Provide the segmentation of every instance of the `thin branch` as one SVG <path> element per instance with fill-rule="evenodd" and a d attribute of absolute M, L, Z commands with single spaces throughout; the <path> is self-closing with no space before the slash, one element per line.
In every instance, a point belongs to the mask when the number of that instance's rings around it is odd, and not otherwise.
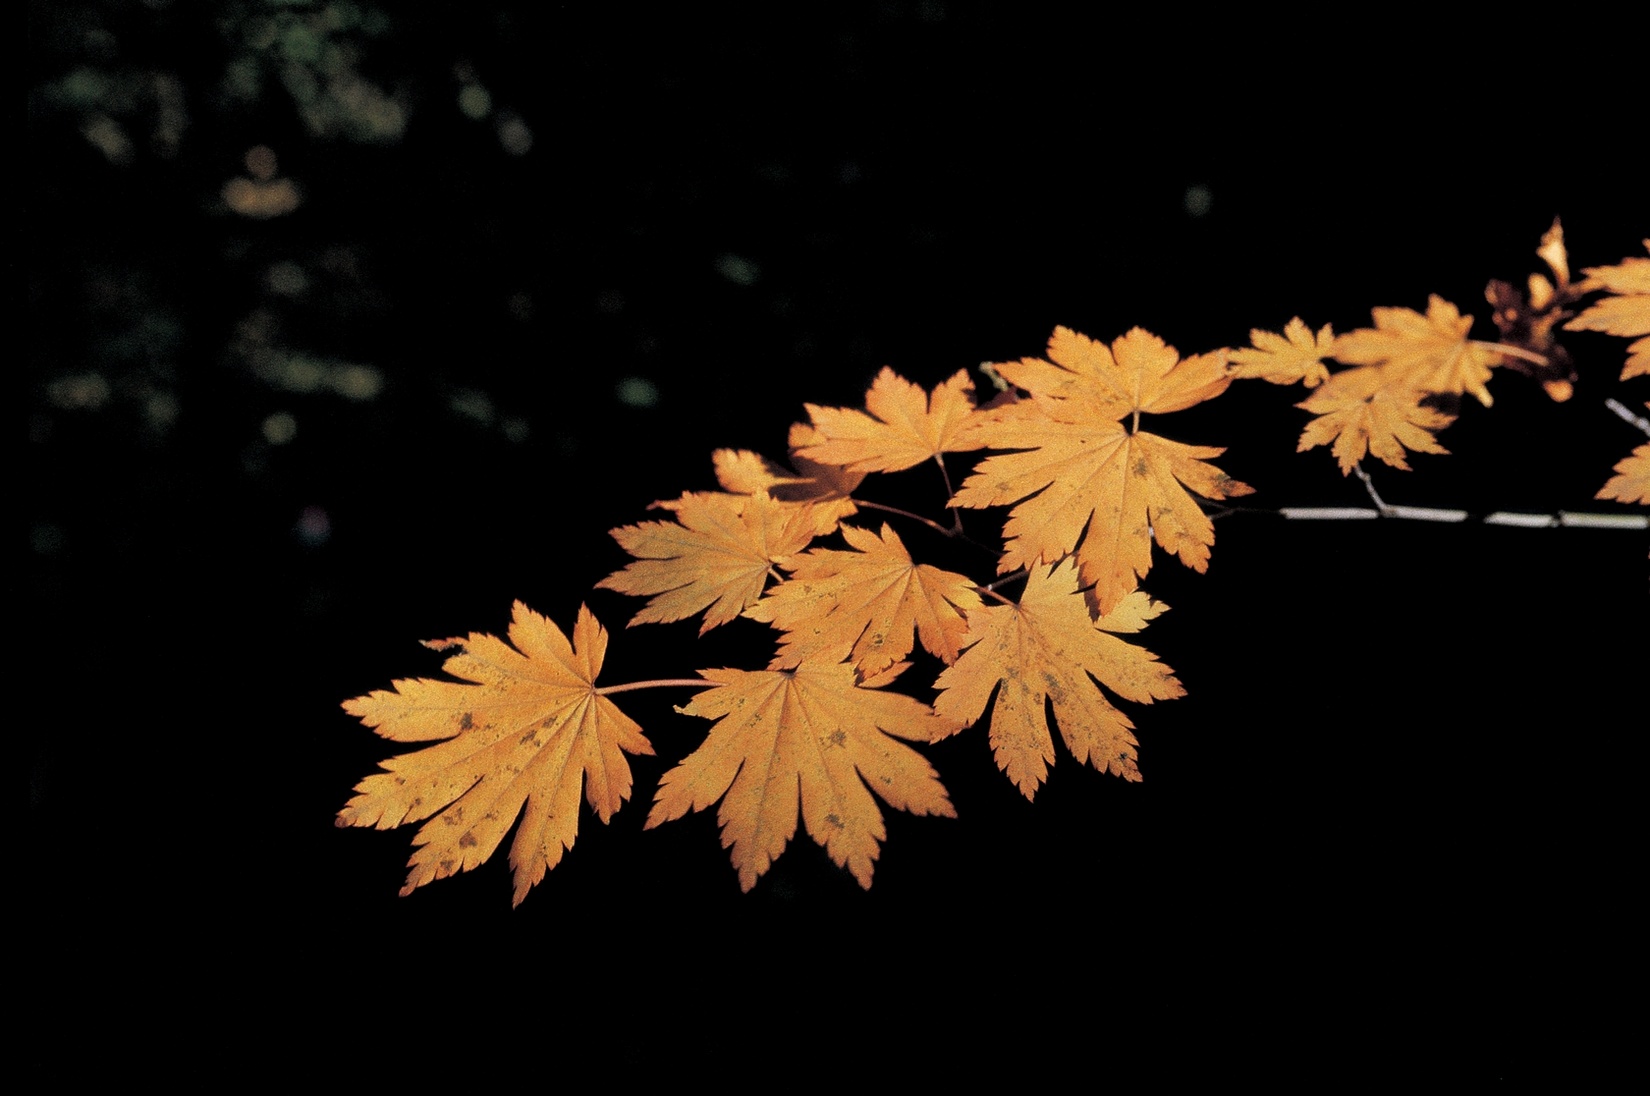
<path fill-rule="evenodd" d="M 1650 436 L 1650 418 L 1639 415 L 1616 399 L 1612 397 L 1605 400 L 1605 406 L 1614 413 L 1646 434 Z"/>
<path fill-rule="evenodd" d="M 1353 471 L 1363 483 L 1370 497 L 1375 504 L 1378 511 L 1383 515 L 1387 514 L 1390 508 L 1379 495 L 1374 486 L 1372 478 L 1362 467 L 1361 462 L 1356 462 L 1353 467 Z"/>
<path fill-rule="evenodd" d="M 1650 528 L 1650 516 L 1635 514 L 1613 514 L 1560 511 L 1549 515 L 1500 511 L 1479 515 L 1463 509 L 1422 507 L 1388 504 L 1375 489 L 1372 479 L 1359 463 L 1353 468 L 1376 507 L 1280 507 L 1275 509 L 1250 505 L 1236 506 L 1205 501 L 1204 508 L 1214 518 L 1243 513 L 1274 514 L 1290 520 L 1335 521 L 1360 521 L 1384 518 L 1458 524 L 1474 522 L 1489 525 L 1523 528 L 1578 528 L 1640 530 Z"/>
<path fill-rule="evenodd" d="M 1636 530 L 1650 529 L 1650 516 L 1635 514 L 1578 513 L 1563 511 L 1551 514 L 1534 514 L 1498 511 L 1477 517 L 1464 510 L 1389 505 L 1383 510 L 1348 507 L 1283 507 L 1271 512 L 1258 507 L 1245 507 L 1242 512 L 1275 513 L 1289 520 L 1370 520 L 1383 518 L 1451 523 L 1467 523 L 1475 520 L 1483 524 L 1522 528 L 1582 528 Z"/>

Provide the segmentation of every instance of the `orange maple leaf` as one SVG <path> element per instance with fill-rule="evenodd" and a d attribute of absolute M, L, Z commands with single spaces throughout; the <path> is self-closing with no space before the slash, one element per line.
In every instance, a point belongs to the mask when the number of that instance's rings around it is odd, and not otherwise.
<path fill-rule="evenodd" d="M 1448 451 L 1437 443 L 1434 432 L 1452 424 L 1454 416 L 1421 404 L 1426 393 L 1392 378 L 1383 367 L 1365 367 L 1338 372 L 1298 407 L 1320 416 L 1306 426 L 1299 440 L 1297 452 L 1333 442 L 1333 450 L 1344 476 L 1369 452 L 1399 470 L 1410 470 L 1404 456 L 1405 447 L 1418 452 L 1447 455 Z"/>
<path fill-rule="evenodd" d="M 345 702 L 344 708 L 384 737 L 396 741 L 447 741 L 382 762 L 383 771 L 365 778 L 337 817 L 338 825 L 391 827 L 437 815 L 418 831 L 402 896 L 427 883 L 477 866 L 489 858 L 526 804 L 510 853 L 517 905 L 575 843 L 581 782 L 588 802 L 605 824 L 631 794 L 631 773 L 621 751 L 650 755 L 653 750 L 639 727 L 594 688 L 606 650 L 607 634 L 587 608 L 581 606 L 570 642 L 553 623 L 516 601 L 509 635 L 514 647 L 487 633 L 427 643 L 437 650 L 458 648 L 442 669 L 470 684 L 428 679 L 397 680 L 392 691 L 379 690 Z"/>
<path fill-rule="evenodd" d="M 751 497 L 713 493 L 685 494 L 668 506 L 677 513 L 678 522 L 649 522 L 610 530 L 612 535 L 636 560 L 595 585 L 637 596 L 653 595 L 647 605 L 627 625 L 680 620 L 707 609 L 700 633 L 731 620 L 760 597 L 773 564 L 785 561 L 806 546 L 816 533 L 811 507 L 784 505 L 760 490 Z"/>
<path fill-rule="evenodd" d="M 994 689 L 997 697 L 991 713 L 990 742 L 998 765 L 1029 800 L 1033 797 L 1055 756 L 1045 711 L 1049 700 L 1067 747 L 1078 760 L 1132 781 L 1140 780 L 1132 722 L 1108 702 L 1095 680 L 1126 699 L 1144 703 L 1183 696 L 1184 688 L 1157 656 L 1110 633 L 1135 633 L 1167 608 L 1137 591 L 1124 596 L 1110 613 L 1096 620 L 1079 590 L 1077 570 L 1068 559 L 1057 566 L 1032 568 L 1018 605 L 981 607 L 968 613 L 967 649 L 936 681 L 935 712 L 969 726 L 980 718 Z"/>
<path fill-rule="evenodd" d="M 964 370 L 935 388 L 931 396 L 925 396 L 921 387 L 898 376 L 890 367 L 884 367 L 865 396 L 867 413 L 852 409 L 805 405 L 816 431 L 816 440 L 798 451 L 806 459 L 859 472 L 890 472 L 909 468 L 931 458 L 941 460 L 941 453 L 980 447 L 960 439 L 975 408 L 970 395 L 974 386 Z"/>
<path fill-rule="evenodd" d="M 981 605 L 974 583 L 965 576 L 930 566 L 914 564 L 900 538 L 884 523 L 880 536 L 845 524 L 838 528 L 854 551 L 814 549 L 782 565 L 790 575 L 743 615 L 769 623 L 786 633 L 770 669 L 789 669 L 816 657 L 836 662 L 847 656 L 863 679 L 876 678 L 903 660 L 913 649 L 913 628 L 928 651 L 948 664 L 954 662 L 967 626 L 962 613 Z"/>
<path fill-rule="evenodd" d="M 1310 329 L 1299 317 L 1294 317 L 1286 326 L 1282 335 L 1257 329 L 1251 331 L 1252 347 L 1235 349 L 1229 355 L 1235 367 L 1233 376 L 1243 379 L 1258 378 L 1274 384 L 1291 384 L 1299 380 L 1308 388 L 1314 388 L 1330 376 L 1322 359 L 1331 355 L 1335 340 L 1331 327 L 1327 324 L 1319 331 L 1315 339 Z"/>
<path fill-rule="evenodd" d="M 1494 344 L 1467 339 L 1474 318 L 1461 315 L 1455 305 L 1432 294 L 1426 316 L 1407 308 L 1379 307 L 1372 310 L 1375 328 L 1360 328 L 1335 340 L 1333 356 L 1343 363 L 1362 366 L 1386 366 L 1383 376 L 1396 387 L 1417 389 L 1429 393 L 1474 395 L 1485 407 L 1493 402 L 1485 386 L 1493 366 L 1500 364 L 1503 356 Z"/>
<path fill-rule="evenodd" d="M 1030 358 L 994 365 L 995 371 L 1009 382 L 1030 392 L 1041 404 L 1083 406 L 1088 417 L 1115 421 L 1131 414 L 1179 411 L 1222 394 L 1234 379 L 1224 351 L 1180 359 L 1176 350 L 1154 335 L 1137 327 L 1109 345 L 1064 327 L 1056 327 L 1048 345 L 1048 360 Z M 980 427 L 989 428 L 989 420 L 981 420 Z"/>
<path fill-rule="evenodd" d="M 1594 498 L 1618 500 L 1625 503 L 1636 503 L 1650 505 L 1650 443 L 1638 447 L 1628 456 L 1614 466 L 1615 475 L 1600 489 Z"/>
<path fill-rule="evenodd" d="M 718 480 L 726 492 L 747 495 L 766 490 L 774 499 L 793 504 L 812 504 L 816 535 L 823 536 L 832 532 L 839 521 L 856 513 L 857 507 L 850 495 L 865 478 L 865 473 L 813 461 L 801 455 L 801 451 L 818 437 L 813 427 L 805 423 L 794 423 L 790 429 L 788 443 L 797 471 L 792 472 L 749 450 L 718 449 L 712 454 Z"/>
<path fill-rule="evenodd" d="M 1588 268 L 1583 271 L 1589 278 L 1583 289 L 1604 288 L 1608 294 L 1565 325 L 1568 329 L 1599 331 L 1622 337 L 1650 336 L 1650 257 L 1630 256 L 1615 266 Z M 1637 375 L 1650 375 L 1650 337 L 1638 339 L 1629 346 L 1630 355 L 1621 374 L 1622 381 Z M 1643 242 L 1650 250 L 1650 238 Z"/>
<path fill-rule="evenodd" d="M 1205 462 L 1225 449 L 1186 445 L 1122 425 L 1122 416 L 1176 411 L 1221 394 L 1232 381 L 1223 352 L 1181 360 L 1172 346 L 1136 327 L 1109 347 L 1059 327 L 1050 342 L 1051 362 L 1034 359 L 997 365 L 998 372 L 1034 397 L 983 415 L 971 435 L 987 447 L 1025 451 L 986 457 L 950 503 L 968 508 L 1016 503 L 1004 528 L 1006 542 L 998 573 L 1057 560 L 1075 549 L 1084 585 L 1092 585 L 1100 611 L 1109 612 L 1150 569 L 1152 540 L 1196 571 L 1205 571 L 1214 539 L 1213 525 L 1186 489 L 1213 500 L 1248 494 L 1253 490 Z"/>
<path fill-rule="evenodd" d="M 866 784 L 893 808 L 954 818 L 954 811 L 933 767 L 918 753 L 889 735 L 926 743 L 956 732 L 958 726 L 911 697 L 855 686 L 853 668 L 844 663 L 806 662 L 791 671 L 702 670 L 701 675 L 720 684 L 697 695 L 678 711 L 717 720 L 702 745 L 662 778 L 646 824 L 648 829 L 723 799 L 718 818 L 743 890 L 749 891 L 794 836 L 799 809 L 808 834 L 868 889 L 885 830 L 880 812 Z"/>

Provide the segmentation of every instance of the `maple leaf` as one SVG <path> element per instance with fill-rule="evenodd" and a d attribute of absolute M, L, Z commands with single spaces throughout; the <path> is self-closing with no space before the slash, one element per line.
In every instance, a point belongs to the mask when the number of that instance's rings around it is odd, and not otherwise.
<path fill-rule="evenodd" d="M 974 408 L 970 394 L 974 386 L 964 370 L 935 388 L 931 396 L 925 396 L 921 387 L 898 376 L 890 367 L 883 367 L 865 396 L 867 413 L 852 409 L 805 405 L 816 432 L 816 439 L 798 452 L 804 458 L 824 464 L 840 466 L 856 472 L 890 472 L 910 468 L 931 458 L 941 460 L 941 453 L 980 447 L 962 440 L 962 435 Z"/>
<path fill-rule="evenodd" d="M 808 834 L 868 889 L 885 831 L 881 814 L 866 784 L 893 808 L 954 818 L 955 813 L 935 771 L 920 754 L 890 736 L 928 743 L 956 732 L 960 728 L 911 697 L 856 686 L 852 666 L 814 661 L 788 671 L 702 670 L 700 676 L 719 683 L 677 710 L 716 721 L 702 745 L 662 778 L 645 827 L 650 828 L 723 800 L 718 815 L 724 847 L 728 847 L 743 890 L 749 891 L 794 836 L 799 809 Z"/>
<path fill-rule="evenodd" d="M 1063 738 L 1076 759 L 1134 782 L 1140 779 L 1132 722 L 1106 699 L 1096 680 L 1123 698 L 1143 703 L 1184 696 L 1184 688 L 1152 652 L 1110 634 L 1136 632 L 1167 608 L 1138 591 L 1121 598 L 1112 612 L 1096 620 L 1078 588 L 1078 572 L 1068 559 L 1053 567 L 1032 568 L 1018 605 L 986 606 L 968 613 L 967 650 L 937 678 L 935 712 L 969 726 L 979 719 L 994 689 L 997 697 L 991 713 L 990 741 L 998 766 L 1029 800 L 1033 797 L 1055 757 L 1045 707 L 1050 700 Z"/>
<path fill-rule="evenodd" d="M 1233 380 L 1224 351 L 1180 359 L 1176 350 L 1155 335 L 1136 327 L 1110 345 L 1063 327 L 1056 328 L 1048 343 L 1048 360 L 1029 358 L 993 367 L 1006 380 L 1030 393 L 1045 405 L 1067 403 L 1084 407 L 1088 417 L 1116 420 L 1132 413 L 1165 413 L 1181 410 L 1222 394 Z"/>
<path fill-rule="evenodd" d="M 1252 348 L 1234 349 L 1229 357 L 1237 367 L 1233 375 L 1241 379 L 1258 378 L 1274 384 L 1290 384 L 1300 380 L 1308 388 L 1314 388 L 1329 377 L 1328 370 L 1321 359 L 1331 355 L 1335 339 L 1331 327 L 1326 324 L 1318 333 L 1315 340 L 1310 329 L 1299 317 L 1294 317 L 1286 326 L 1282 335 L 1257 329 L 1251 331 Z"/>
<path fill-rule="evenodd" d="M 1249 494 L 1253 490 L 1205 462 L 1225 449 L 1184 445 L 1116 422 L 1125 415 L 1179 410 L 1220 394 L 1233 380 L 1220 353 L 1180 360 L 1174 348 L 1137 327 L 1109 347 L 1061 327 L 1050 341 L 1051 362 L 1033 359 L 996 366 L 1005 378 L 1031 393 L 1032 401 L 1009 405 L 983 416 L 972 433 L 985 447 L 1025 451 L 986 457 L 950 503 L 970 508 L 1016 503 L 1004 528 L 1006 542 L 998 573 L 1056 560 L 1076 549 L 1083 584 L 1092 586 L 1100 611 L 1109 612 L 1150 569 L 1152 540 L 1196 571 L 1205 571 L 1214 539 L 1213 525 L 1186 489 L 1213 500 Z"/>
<path fill-rule="evenodd" d="M 1429 393 L 1472 394 L 1486 407 L 1493 402 L 1484 384 L 1503 357 L 1494 345 L 1466 338 L 1473 322 L 1472 316 L 1462 316 L 1454 304 L 1432 294 L 1426 316 L 1408 308 L 1373 308 L 1374 329 L 1362 328 L 1341 336 L 1334 344 L 1334 358 L 1346 364 L 1365 366 L 1384 365 L 1388 383 Z"/>
<path fill-rule="evenodd" d="M 948 664 L 954 662 L 967 626 L 962 613 L 981 605 L 974 583 L 965 576 L 913 562 L 902 541 L 886 523 L 879 535 L 844 524 L 839 530 L 854 551 L 815 549 L 782 565 L 791 575 L 743 615 L 772 624 L 786 633 L 770 669 L 790 669 L 809 659 L 824 657 L 833 662 L 848 657 L 863 679 L 875 678 L 902 661 L 913 649 L 913 628 L 928 651 Z"/>
<path fill-rule="evenodd" d="M 865 478 L 865 473 L 813 461 L 800 455 L 800 450 L 813 443 L 817 436 L 813 426 L 796 422 L 790 429 L 788 443 L 797 471 L 793 473 L 749 450 L 718 449 L 712 454 L 718 480 L 726 492 L 747 495 L 766 490 L 773 498 L 792 504 L 812 504 L 816 535 L 823 536 L 832 532 L 839 521 L 856 513 L 858 509 L 850 496 Z"/>
<path fill-rule="evenodd" d="M 555 624 L 516 601 L 508 644 L 487 633 L 425 644 L 439 650 L 458 648 L 442 669 L 470 684 L 430 679 L 396 680 L 393 691 L 380 690 L 345 702 L 344 708 L 382 736 L 395 741 L 447 741 L 382 762 L 383 771 L 365 778 L 337 818 L 338 825 L 388 828 L 436 815 L 418 831 L 402 896 L 427 883 L 477 866 L 490 857 L 525 805 L 526 810 L 510 850 L 517 905 L 575 843 L 581 783 L 590 806 L 605 824 L 631 793 L 631 773 L 622 753 L 651 754 L 653 750 L 639 727 L 594 688 L 608 643 L 605 631 L 586 607 L 581 606 L 570 642 Z"/>
<path fill-rule="evenodd" d="M 1297 452 L 1333 442 L 1332 450 L 1345 476 L 1367 452 L 1400 470 L 1410 470 L 1404 456 L 1405 449 L 1442 455 L 1449 452 L 1436 442 L 1434 432 L 1453 423 L 1454 416 L 1421 404 L 1426 393 L 1393 379 L 1384 367 L 1367 367 L 1338 372 L 1305 401 L 1295 405 L 1320 416 L 1308 424 L 1300 437 Z"/>
<path fill-rule="evenodd" d="M 610 530 L 623 548 L 638 559 L 595 585 L 637 596 L 652 596 L 646 607 L 636 613 L 628 625 L 676 621 L 707 609 L 700 633 L 731 620 L 760 597 L 772 566 L 804 548 L 816 533 L 811 507 L 787 506 L 772 499 L 764 490 L 748 497 L 715 493 L 685 494 L 669 506 L 677 514 L 678 522 L 649 522 Z"/>
<path fill-rule="evenodd" d="M 1650 505 L 1650 443 L 1638 447 L 1628 456 L 1614 466 L 1615 475 L 1600 489 L 1594 498 L 1618 500 L 1625 503 L 1636 503 Z"/>
<path fill-rule="evenodd" d="M 1584 289 L 1604 288 L 1609 294 L 1596 302 L 1566 325 L 1567 329 L 1599 331 L 1622 337 L 1650 336 L 1650 258 L 1630 256 L 1617 265 L 1584 269 L 1589 280 Z M 1638 339 L 1629 346 L 1630 355 L 1621 374 L 1622 381 L 1637 375 L 1650 375 L 1650 337 Z M 1643 242 L 1650 250 L 1650 238 Z"/>

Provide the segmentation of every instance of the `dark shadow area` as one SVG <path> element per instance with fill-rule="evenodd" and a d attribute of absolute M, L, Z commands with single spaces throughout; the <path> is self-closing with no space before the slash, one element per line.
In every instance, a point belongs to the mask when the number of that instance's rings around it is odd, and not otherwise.
<path fill-rule="evenodd" d="M 1623 1019 L 1555 1013 L 1643 922 L 1627 882 L 1641 862 L 1647 536 L 1633 533 L 1223 516 L 1206 576 L 1158 555 L 1146 589 L 1174 608 L 1142 637 L 1186 683 L 1187 698 L 1129 711 L 1146 780 L 1129 785 L 1060 756 L 1033 804 L 996 771 L 982 726 L 927 750 L 951 794 L 956 820 L 884 812 L 889 836 L 868 892 L 801 832 L 751 894 L 741 894 L 711 811 L 643 831 L 657 778 L 701 742 L 707 724 L 674 712 L 688 694 L 658 690 L 618 698 L 658 751 L 634 760 L 635 798 L 605 827 L 585 810 L 576 847 L 515 911 L 506 856 L 398 899 L 411 833 L 333 828 L 350 788 L 391 752 L 338 703 L 441 666 L 416 640 L 505 630 L 516 598 L 567 628 L 586 603 L 611 632 L 604 683 L 766 665 L 773 635 L 760 625 L 623 627 L 642 602 L 592 587 L 627 561 L 607 530 L 655 517 L 649 503 L 715 487 L 711 451 L 744 447 L 778 458 L 804 403 L 855 407 L 883 364 L 928 387 L 978 363 L 1039 355 L 1056 323 L 1108 340 L 1139 324 L 1191 355 L 1288 323 L 1367 326 L 1370 308 L 1453 300 L 1493 338 L 1483 285 L 1540 270 L 1536 241 L 1561 215 L 1577 269 L 1640 253 L 1650 210 L 1619 133 L 1644 69 L 1601 44 L 1486 30 L 1487 77 L 1466 82 L 1455 50 L 1371 30 L 1353 46 L 1310 27 L 1127 17 L 1039 23 L 994 3 L 820 5 L 811 18 L 573 4 L 111 3 L 31 3 L 22 259 L 28 326 L 17 508 L 29 548 L 15 575 L 30 793 L 24 891 L 41 994 L 69 982 L 133 1010 L 160 984 L 229 1045 L 319 1047 L 383 1020 L 417 1047 L 425 1000 L 461 1005 L 477 1028 L 555 1014 L 557 1039 L 661 1047 L 640 1069 L 736 1070 L 752 1056 L 830 1045 L 850 1074 L 861 1044 L 934 1029 L 924 1053 L 958 1077 L 993 1059 L 992 1040 L 1068 1055 L 1110 1029 L 1235 1025 L 1254 1039 L 1229 1068 L 1302 1069 L 1277 1040 L 1284 1021 L 1357 1069 L 1393 1068 L 1372 1046 L 1441 1047 L 1472 1077 L 1527 1076 L 1549 1063 L 1520 1033 L 1551 1021 L 1562 1046 L 1608 1055 Z M 1411 472 L 1374 471 L 1387 501 L 1472 511 L 1628 511 L 1591 496 L 1641 437 L 1602 403 L 1644 404 L 1646 381 L 1620 382 L 1622 340 L 1576 335 L 1577 393 L 1562 405 L 1505 370 Z M 1365 505 L 1325 450 L 1296 455 L 1302 390 L 1254 385 L 1158 424 L 1177 441 L 1216 446 L 1257 507 Z M 879 483 L 869 497 L 944 518 L 939 477 L 923 467 Z M 915 555 L 987 581 L 992 565 L 913 524 L 897 528 Z M 1221 1067 L 1219 1061 L 1157 1062 L 1158 1074 Z M 996 535 L 995 511 L 968 514 L 969 530 Z M 275 1000 L 286 1019 L 252 1023 Z"/>

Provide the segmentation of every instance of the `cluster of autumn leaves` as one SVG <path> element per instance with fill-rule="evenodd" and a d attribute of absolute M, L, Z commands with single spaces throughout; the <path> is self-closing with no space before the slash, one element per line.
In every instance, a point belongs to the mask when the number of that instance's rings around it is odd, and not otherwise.
<path fill-rule="evenodd" d="M 1568 395 L 1568 359 L 1556 339 L 1561 328 L 1636 337 L 1622 378 L 1650 373 L 1650 258 L 1631 258 L 1571 281 L 1557 225 L 1539 251 L 1553 276 L 1532 275 L 1526 293 L 1492 282 L 1499 342 L 1469 339 L 1472 319 L 1435 296 L 1426 311 L 1374 309 L 1374 326 L 1338 336 L 1294 320 L 1281 333 L 1253 332 L 1250 347 L 1186 357 L 1139 327 L 1108 344 L 1057 327 L 1044 356 L 986 367 L 1001 391 L 982 406 L 963 371 L 928 392 L 884 368 L 859 409 L 807 407 L 810 422 L 791 427 L 788 469 L 745 450 L 714 453 L 719 490 L 655 503 L 672 517 L 612 530 L 632 561 L 597 586 L 648 599 L 630 624 L 701 620 L 700 633 L 745 616 L 777 631 L 776 652 L 765 670 L 704 669 L 698 678 L 598 686 L 608 633 L 582 606 L 570 639 L 553 623 L 517 602 L 507 642 L 483 633 L 427 644 L 452 653 L 443 667 L 455 680 L 407 679 L 343 706 L 392 741 L 436 744 L 393 758 L 359 784 L 337 823 L 385 828 L 422 820 L 404 891 L 485 862 L 520 816 L 510 855 L 517 904 L 574 843 L 582 797 L 605 823 L 630 795 L 632 780 L 625 754 L 651 754 L 649 739 L 610 697 L 634 687 L 673 686 L 700 689 L 678 712 L 714 721 L 702 744 L 662 777 L 646 824 L 650 828 L 718 803 L 723 842 L 747 891 L 794 837 L 799 815 L 808 834 L 867 887 L 885 830 L 877 801 L 918 814 L 954 814 L 938 774 L 908 742 L 931 743 L 989 718 L 989 742 L 999 768 L 1031 799 L 1055 758 L 1048 710 L 1077 761 L 1138 781 L 1134 726 L 1107 695 L 1144 704 L 1185 694 L 1171 670 L 1130 638 L 1166 609 L 1137 588 L 1152 564 L 1152 544 L 1203 572 L 1215 537 L 1203 504 L 1252 492 L 1210 463 L 1223 449 L 1181 443 L 1140 428 L 1142 416 L 1167 415 L 1219 396 L 1236 380 L 1251 378 L 1312 388 L 1300 450 L 1327 444 L 1346 473 L 1368 454 L 1403 469 L 1405 450 L 1441 453 L 1435 434 L 1453 419 L 1440 403 L 1470 393 L 1487 405 L 1491 370 L 1509 364 L 1535 375 L 1557 399 Z M 915 562 L 892 527 L 862 524 L 866 478 L 986 450 L 948 502 L 954 509 L 1008 508 L 994 583 Z M 1599 496 L 1650 504 L 1650 444 L 1622 462 Z M 941 664 L 932 705 L 886 688 L 910 668 L 917 644 Z M 845 547 L 815 545 L 834 534 Z"/>

